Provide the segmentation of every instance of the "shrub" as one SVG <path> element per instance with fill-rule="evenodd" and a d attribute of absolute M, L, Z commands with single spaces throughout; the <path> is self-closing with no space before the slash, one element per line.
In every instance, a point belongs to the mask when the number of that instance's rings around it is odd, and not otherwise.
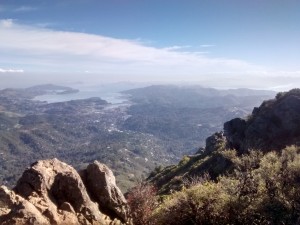
<path fill-rule="evenodd" d="M 143 183 L 140 183 L 135 187 L 128 192 L 127 197 L 128 204 L 130 208 L 131 212 L 131 215 L 133 222 L 134 225 L 154 225 L 155 223 L 152 217 L 153 210 L 154 210 L 157 205 L 156 190 L 156 188 L 152 185 L 147 184 Z"/>
<path fill-rule="evenodd" d="M 222 188 L 219 184 L 211 182 L 206 182 L 173 194 L 168 198 L 154 214 L 157 219 L 157 224 L 166 225 L 181 225 L 204 224 L 221 224 L 220 222 L 228 221 L 226 217 L 229 213 L 224 213 L 228 210 L 227 204 L 229 201 L 230 197 Z"/>
<path fill-rule="evenodd" d="M 164 198 L 164 202 L 153 212 L 152 219 L 155 218 L 155 224 L 159 225 L 228 224 L 299 224 L 300 219 L 300 147 L 292 146 L 284 149 L 281 153 L 275 152 L 269 152 L 264 155 L 259 151 L 251 151 L 247 154 L 238 157 L 233 150 L 223 151 L 223 156 L 232 161 L 235 168 L 231 174 L 224 175 L 218 178 L 216 182 L 200 177 L 193 177 L 183 189 Z"/>

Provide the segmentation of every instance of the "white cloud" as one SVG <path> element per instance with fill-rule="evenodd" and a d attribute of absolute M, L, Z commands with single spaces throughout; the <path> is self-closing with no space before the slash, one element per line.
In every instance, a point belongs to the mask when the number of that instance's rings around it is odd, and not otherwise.
<path fill-rule="evenodd" d="M 202 44 L 204 45 L 200 45 L 200 47 L 204 48 L 215 47 L 215 45 L 207 44 Z"/>
<path fill-rule="evenodd" d="M 300 77 L 300 71 L 284 71 L 280 70 L 282 71 L 278 71 L 278 74 L 282 76 L 287 76 L 296 77 Z"/>
<path fill-rule="evenodd" d="M 189 48 L 191 48 L 191 46 L 187 45 L 182 46 L 174 45 L 175 46 L 165 47 L 164 50 L 169 50 L 170 51 L 175 50 L 179 50 Z"/>
<path fill-rule="evenodd" d="M 92 71 L 99 74 L 126 75 L 132 75 L 148 77 L 152 75 L 156 79 L 185 79 L 187 75 L 193 78 L 197 79 L 201 76 L 208 74 L 222 74 L 231 73 L 238 74 L 244 71 L 261 70 L 261 68 L 241 60 L 222 58 L 214 58 L 206 56 L 201 52 L 185 51 L 191 48 L 190 46 L 174 46 L 167 48 L 158 48 L 145 45 L 137 41 L 112 38 L 103 36 L 83 33 L 59 31 L 31 26 L 27 26 L 17 23 L 10 19 L 5 20 L 0 20 L 0 65 L 10 65 L 23 68 L 27 71 L 44 72 L 63 72 Z"/>
<path fill-rule="evenodd" d="M 22 69 L 6 69 L 0 68 L 0 73 L 24 73 L 24 70 Z"/>
<path fill-rule="evenodd" d="M 0 20 L 0 26 L 4 28 L 8 28 L 12 27 L 13 23 L 13 19 L 2 19 L 4 20 Z"/>

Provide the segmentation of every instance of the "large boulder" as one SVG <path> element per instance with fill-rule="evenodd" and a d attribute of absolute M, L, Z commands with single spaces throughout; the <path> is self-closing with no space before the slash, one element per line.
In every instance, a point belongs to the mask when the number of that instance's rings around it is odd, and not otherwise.
<path fill-rule="evenodd" d="M 105 165 L 96 161 L 89 165 L 86 169 L 81 172 L 82 177 L 88 191 L 93 200 L 99 204 L 100 209 L 111 217 L 120 219 L 124 222 L 128 220 L 128 213 L 129 209 L 125 198 L 119 188 L 117 187 L 115 177 L 110 169 Z"/>
<path fill-rule="evenodd" d="M 0 190 L 0 197 L 2 200 L 3 209 L 0 215 L 0 224 L 89 224 L 107 225 L 110 224 L 125 224 L 128 218 L 122 218 L 122 222 L 118 217 L 111 218 L 100 210 L 97 200 L 91 199 L 80 176 L 74 168 L 56 159 L 44 160 L 36 162 L 30 168 L 26 169 L 13 191 L 10 191 L 3 186 Z M 94 187 L 93 193 L 98 191 L 100 193 L 106 192 L 100 188 L 108 189 L 105 185 Z M 103 179 L 94 174 L 93 180 Z M 120 205 L 116 202 L 115 207 L 124 207 L 124 204 Z M 109 210 L 113 210 L 111 205 Z M 103 204 L 101 208 L 105 208 Z M 120 191 L 120 196 L 123 196 Z M 113 174 L 110 175 L 114 178 Z"/>

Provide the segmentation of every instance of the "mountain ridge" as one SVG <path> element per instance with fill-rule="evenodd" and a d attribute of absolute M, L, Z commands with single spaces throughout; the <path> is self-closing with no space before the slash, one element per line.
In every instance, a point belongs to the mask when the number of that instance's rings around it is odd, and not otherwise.
<path fill-rule="evenodd" d="M 258 107 L 254 108 L 252 113 L 247 119 L 236 118 L 224 123 L 224 131 L 217 132 L 206 139 L 206 144 L 205 148 L 200 148 L 198 152 L 194 155 L 187 155 L 182 158 L 178 165 L 171 165 L 162 170 L 161 168 L 153 171 L 148 178 L 149 182 L 155 184 L 158 188 L 160 193 L 168 193 L 173 190 L 178 190 L 182 187 L 184 179 L 192 179 L 192 177 L 207 174 L 213 179 L 232 170 L 232 164 L 228 158 L 223 154 L 225 149 L 234 149 L 238 155 L 248 154 L 251 149 L 257 149 L 265 153 L 270 151 L 279 150 L 291 145 L 298 145 L 300 142 L 300 127 L 297 125 L 300 124 L 300 89 L 293 89 L 287 92 L 278 93 L 274 99 L 266 100 Z M 276 114 L 276 119 L 273 118 Z"/>
<path fill-rule="evenodd" d="M 287 92 L 280 93 L 273 99 L 265 101 L 246 119 L 236 118 L 225 123 L 224 128 L 225 132 L 217 132 L 206 139 L 206 148 L 200 148 L 196 154 L 184 156 L 178 164 L 165 167 L 157 167 L 150 175 L 142 188 L 138 187 L 128 194 L 133 201 L 133 207 L 138 208 L 135 204 L 139 204 L 139 207 L 145 207 L 138 216 L 132 218 L 136 225 L 148 224 L 155 225 L 170 225 L 211 224 L 224 225 L 231 224 L 235 225 L 248 224 L 271 224 L 278 225 L 283 224 L 290 225 L 299 224 L 300 218 L 300 149 L 298 145 L 300 140 L 299 129 L 300 107 L 300 89 L 293 89 Z M 146 209 L 141 197 L 134 192 L 143 193 L 153 202 L 150 214 Z M 154 194 L 150 190 L 154 189 L 158 191 Z"/>

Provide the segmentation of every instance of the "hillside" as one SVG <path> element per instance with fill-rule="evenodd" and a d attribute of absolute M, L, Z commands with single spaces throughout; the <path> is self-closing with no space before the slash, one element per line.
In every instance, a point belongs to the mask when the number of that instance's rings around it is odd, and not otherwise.
<path fill-rule="evenodd" d="M 162 193 L 168 192 L 173 188 L 178 189 L 181 187 L 183 178 L 188 178 L 201 174 L 208 173 L 212 179 L 216 179 L 219 175 L 232 170 L 232 162 L 223 154 L 225 149 L 234 149 L 237 155 L 248 154 L 251 149 L 256 149 L 263 152 L 275 151 L 279 151 L 287 146 L 294 145 L 298 145 L 300 141 L 300 128 L 298 125 L 300 122 L 300 93 L 299 89 L 294 89 L 288 92 L 277 94 L 276 98 L 264 101 L 259 107 L 255 107 L 251 115 L 247 119 L 236 118 L 224 123 L 224 131 L 215 133 L 206 139 L 206 146 L 204 149 L 200 148 L 197 154 L 187 155 L 182 158 L 178 165 L 171 165 L 162 170 L 159 168 L 152 172 L 148 179 L 159 187 Z"/>
<path fill-rule="evenodd" d="M 152 86 L 130 90 L 123 92 L 130 95 L 130 100 L 134 103 L 127 111 L 131 116 L 124 123 L 122 128 L 137 132 L 148 133 L 160 138 L 168 142 L 169 153 L 173 153 L 176 156 L 195 152 L 199 146 L 204 146 L 206 137 L 213 133 L 222 129 L 223 123 L 233 118 L 240 117 L 246 117 L 254 107 L 259 105 L 263 101 L 276 95 L 271 91 L 265 91 L 245 89 L 219 90 L 211 88 L 204 88 L 200 86 L 181 86 L 159 85 Z"/>
<path fill-rule="evenodd" d="M 53 85 L 42 85 L 24 89 L 5 89 L 0 91 L 0 182 L 11 187 L 20 177 L 24 167 L 40 159 L 57 158 L 70 164 L 79 170 L 95 160 L 106 163 L 115 172 L 120 188 L 124 190 L 131 186 L 159 165 L 168 165 L 179 161 L 183 154 L 195 152 L 199 146 L 204 146 L 206 136 L 219 130 L 224 122 L 238 116 L 244 117 L 250 112 L 250 108 L 258 105 L 262 100 L 275 93 L 271 92 L 248 90 L 220 90 L 197 87 L 152 86 L 140 89 L 134 89 L 125 93 L 131 101 L 118 105 L 113 105 L 97 97 L 63 102 L 50 103 L 35 100 L 36 96 L 47 94 L 61 95 L 79 91 L 71 88 Z"/>
<path fill-rule="evenodd" d="M 300 200 L 299 196 L 300 186 L 300 149 L 297 145 L 300 140 L 299 131 L 300 101 L 300 92 L 298 88 L 291 91 L 277 94 L 275 99 L 264 101 L 259 107 L 254 109 L 252 114 L 246 119 L 234 119 L 224 124 L 224 132 L 216 133 L 206 139 L 206 148 L 198 150 L 197 154 L 184 156 L 178 165 L 169 166 L 164 168 L 158 166 L 147 179 L 147 185 L 155 185 L 160 200 L 159 207 L 152 207 L 152 211 L 147 218 L 148 224 L 235 224 L 298 224 L 300 216 Z M 128 196 L 135 201 L 141 201 L 133 191 Z M 141 224 L 138 218 L 135 218 L 136 224 Z M 153 196 L 150 192 L 143 194 Z"/>
<path fill-rule="evenodd" d="M 146 135 L 120 131 L 117 126 L 127 118 L 126 110 L 126 106 L 115 108 L 105 101 L 99 98 L 93 98 L 48 104 L 47 102 L 43 102 L 32 100 L 37 94 L 41 94 L 41 88 L 49 88 L 49 85 L 22 89 L 6 89 L 1 91 L 0 106 L 1 104 L 0 121 L 0 153 L 1 171 L 0 173 L 1 183 L 11 186 L 15 184 L 22 172 L 24 167 L 38 160 L 56 157 L 75 166 L 78 169 L 84 168 L 88 164 L 97 159 L 101 159 L 118 171 L 117 176 L 121 179 L 121 187 L 127 187 L 130 183 L 135 181 L 135 176 L 139 177 L 147 172 L 154 167 L 153 161 L 145 165 L 145 159 L 149 153 L 145 151 L 143 145 L 147 142 L 154 148 L 159 145 L 155 139 Z M 136 157 L 135 165 L 127 160 L 132 157 Z M 126 149 L 133 150 L 139 148 L 139 154 L 135 154 Z M 50 93 L 54 86 L 50 86 L 51 90 L 46 89 L 43 93 Z M 55 90 L 69 90 L 69 88 L 63 89 L 59 87 Z M 133 170 L 138 172 L 133 174 Z M 131 180 L 127 180 L 129 176 Z"/>
<path fill-rule="evenodd" d="M 265 101 L 246 119 L 234 119 L 225 123 L 224 128 L 225 132 L 218 132 L 207 138 L 205 148 L 200 148 L 196 154 L 184 156 L 177 166 L 157 167 L 148 178 L 146 182 L 138 185 L 128 192 L 125 199 L 116 184 L 112 171 L 106 166 L 96 161 L 90 164 L 78 172 L 70 166 L 56 159 L 38 161 L 25 171 L 12 191 L 2 185 L 0 189 L 0 224 L 99 224 L 169 225 L 234 224 L 298 224 L 300 217 L 300 148 L 296 145 L 300 140 L 297 126 L 290 126 L 292 121 L 298 121 L 300 113 L 299 103 L 300 95 L 299 89 L 295 89 L 288 92 L 277 94 L 275 99 Z M 261 129 L 265 127 L 272 127 L 276 125 L 278 129 L 274 130 L 277 135 L 285 135 L 285 143 L 278 137 L 271 142 L 268 135 L 259 136 Z M 252 136 L 244 135 L 250 127 L 255 131 L 256 137 L 259 142 L 260 149 L 255 149 L 256 143 L 252 140 Z M 245 125 L 233 132 L 227 132 L 241 123 Z M 232 145 L 238 140 L 239 145 L 233 150 Z M 272 119 L 275 112 L 278 117 L 276 121 Z M 271 129 L 269 134 L 275 137 Z M 244 138 L 237 139 L 238 135 Z"/>

